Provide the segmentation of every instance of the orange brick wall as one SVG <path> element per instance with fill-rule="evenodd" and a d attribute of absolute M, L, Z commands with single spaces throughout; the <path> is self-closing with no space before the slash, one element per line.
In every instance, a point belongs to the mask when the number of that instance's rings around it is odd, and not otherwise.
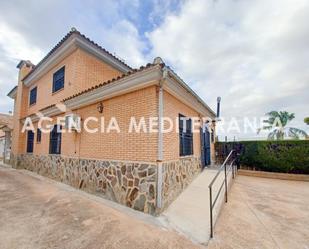
<path fill-rule="evenodd" d="M 120 129 L 120 133 L 113 131 L 109 133 L 96 133 L 92 134 L 84 131 L 80 134 L 72 133 L 66 133 L 62 134 L 61 154 L 72 157 L 104 159 L 138 161 L 155 162 L 157 158 L 158 133 L 128 133 L 130 118 L 133 115 L 138 121 L 140 117 L 145 117 L 146 121 L 150 117 L 157 116 L 157 94 L 156 87 L 153 86 L 117 97 L 112 98 L 103 102 L 104 110 L 102 114 L 97 111 L 97 103 L 75 111 L 82 119 L 83 122 L 87 117 L 91 116 L 99 118 L 104 117 L 105 121 L 105 129 L 107 129 L 108 123 L 111 117 L 116 117 Z M 49 134 L 42 134 L 42 140 L 40 144 L 34 143 L 34 154 L 49 154 Z M 98 123 L 90 121 L 88 127 L 93 128 L 98 127 Z"/>
<path fill-rule="evenodd" d="M 14 103 L 13 128 L 14 127 L 12 134 L 12 143 L 11 147 L 12 153 L 16 154 L 25 152 L 24 151 L 25 143 L 26 139 L 25 134 L 18 132 L 22 129 L 22 125 L 20 121 L 20 117 L 25 114 L 25 100 L 28 96 L 25 96 L 25 91 L 26 93 L 27 89 L 23 84 L 21 80 L 23 78 L 30 72 L 31 68 L 29 67 L 24 66 L 20 69 L 18 77 L 18 89 Z"/>
<path fill-rule="evenodd" d="M 158 113 L 158 88 L 154 86 L 110 99 L 103 102 L 104 108 L 103 114 L 98 113 L 97 108 L 97 104 L 91 105 L 75 111 L 84 120 L 90 116 L 99 117 L 104 116 L 106 127 L 112 116 L 116 117 L 121 130 L 119 134 L 114 131 L 109 134 L 105 133 L 99 134 L 90 134 L 84 132 L 80 134 L 63 134 L 62 139 L 62 154 L 68 156 L 90 158 L 155 162 L 157 160 L 158 146 L 158 133 L 147 134 L 143 133 L 128 133 L 130 117 L 134 116 L 139 120 L 140 117 L 145 117 L 147 121 L 149 117 L 157 117 Z M 76 49 L 60 63 L 52 69 L 29 88 L 20 84 L 19 86 L 15 109 L 14 122 L 16 129 L 21 129 L 18 119 L 37 112 L 41 109 L 52 104 L 58 103 L 63 99 L 75 93 L 112 78 L 117 77 L 121 73 L 80 49 Z M 164 116 L 172 118 L 175 123 L 179 113 L 189 117 L 199 117 L 198 113 L 165 91 L 164 92 Z M 179 135 L 174 126 L 174 131 L 163 135 L 163 139 L 164 161 L 179 159 Z M 63 66 L 65 66 L 65 80 L 64 89 L 56 93 L 52 94 L 52 83 L 53 73 Z M 13 132 L 13 139 L 12 150 L 14 154 L 25 153 L 26 149 L 26 135 Z M 42 133 L 42 139 L 41 143 L 37 143 L 35 138 L 34 149 L 34 154 L 49 154 L 49 134 Z M 194 142 L 193 152 L 196 157 L 200 157 L 200 133 L 195 133 L 193 138 Z M 37 103 L 30 107 L 28 103 L 29 99 L 29 91 L 37 85 Z M 20 72 L 24 76 L 30 68 L 24 68 Z"/>
<path fill-rule="evenodd" d="M 45 107 L 59 102 L 65 98 L 83 90 L 113 78 L 121 74 L 119 71 L 104 63 L 98 59 L 82 50 L 83 49 L 77 49 L 61 62 L 53 68 L 41 78 L 35 82 L 26 90 L 24 104 L 26 111 L 23 116 L 38 112 L 41 109 Z M 64 88 L 56 93 L 52 93 L 53 74 L 62 67 L 65 66 L 65 79 Z M 37 85 L 37 103 L 29 107 L 29 91 Z"/>
<path fill-rule="evenodd" d="M 31 68 L 24 66 L 19 71 L 18 87 L 17 94 L 14 105 L 14 130 L 12 136 L 12 153 L 15 154 L 24 153 L 26 145 L 26 134 L 20 133 L 22 126 L 20 119 L 37 112 L 43 108 L 59 102 L 63 99 L 92 86 L 122 74 L 115 69 L 99 60 L 81 49 L 77 49 L 69 55 L 60 63 L 53 68 L 47 73 L 29 87 L 26 87 L 21 81 L 29 72 Z M 53 73 L 63 66 L 65 66 L 65 78 L 64 89 L 56 93 L 52 94 L 52 85 Z M 37 103 L 29 107 L 29 91 L 37 85 Z"/>
<path fill-rule="evenodd" d="M 179 153 L 179 133 L 176 132 L 175 120 L 181 114 L 188 117 L 198 117 L 198 113 L 180 101 L 170 94 L 164 90 L 163 97 L 163 112 L 165 117 L 170 117 L 174 122 L 174 132 L 164 134 L 163 139 L 163 148 L 164 160 L 177 160 L 180 158 Z M 193 133 L 193 152 L 195 156 L 199 157 L 201 153 L 200 152 L 200 133 Z"/>

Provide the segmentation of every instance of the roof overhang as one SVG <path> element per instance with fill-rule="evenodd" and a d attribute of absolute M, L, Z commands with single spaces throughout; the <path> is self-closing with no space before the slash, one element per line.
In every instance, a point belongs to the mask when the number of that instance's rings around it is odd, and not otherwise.
<path fill-rule="evenodd" d="M 16 86 L 6 95 L 9 97 L 13 99 L 15 99 L 17 95 L 17 86 Z"/>
<path fill-rule="evenodd" d="M 26 86 L 30 86 L 32 83 L 40 78 L 45 74 L 53 67 L 78 48 L 80 48 L 93 55 L 111 66 L 124 73 L 125 73 L 131 70 L 130 68 L 107 52 L 103 50 L 99 47 L 88 40 L 79 34 L 73 33 L 70 37 L 63 42 L 60 47 L 57 48 L 48 58 L 37 65 L 23 80 L 23 81 Z"/>
<path fill-rule="evenodd" d="M 194 92 L 180 77 L 171 70 L 167 69 L 168 73 L 167 82 L 168 83 L 163 85 L 163 88 L 175 97 L 198 112 L 205 117 L 214 118 L 216 117 L 216 113 Z"/>
<path fill-rule="evenodd" d="M 107 84 L 80 95 L 64 101 L 63 103 L 66 107 L 67 111 L 73 111 L 80 108 L 121 95 L 144 88 L 162 83 L 164 89 L 182 102 L 190 107 L 204 117 L 214 118 L 216 115 L 193 91 L 193 90 L 167 68 L 162 69 L 161 65 L 156 65 L 149 68 L 133 74 L 129 75 L 110 84 Z M 55 116 L 65 113 L 63 108 L 58 108 L 56 104 L 40 111 L 40 116 L 33 114 L 30 117 L 33 122 L 38 121 L 41 115 L 42 116 L 48 117 Z M 167 74 L 163 73 L 165 69 L 168 73 Z"/>
<path fill-rule="evenodd" d="M 113 97 L 121 95 L 137 90 L 148 87 L 149 86 L 158 84 L 158 81 L 162 78 L 162 74 L 161 65 L 156 65 L 158 66 L 151 67 L 142 71 L 128 76 L 114 82 L 98 88 L 76 97 L 68 100 L 64 102 L 67 107 L 72 110 L 95 103 L 99 101 L 105 100 Z"/>

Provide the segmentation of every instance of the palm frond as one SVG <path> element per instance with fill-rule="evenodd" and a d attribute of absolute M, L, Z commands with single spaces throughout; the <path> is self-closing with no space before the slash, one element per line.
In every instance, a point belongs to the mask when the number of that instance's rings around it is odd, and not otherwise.
<path fill-rule="evenodd" d="M 308 135 L 305 131 L 297 128 L 292 127 L 288 127 L 289 134 L 291 132 L 293 134 L 294 134 L 299 137 L 299 135 L 305 137 L 309 136 Z"/>

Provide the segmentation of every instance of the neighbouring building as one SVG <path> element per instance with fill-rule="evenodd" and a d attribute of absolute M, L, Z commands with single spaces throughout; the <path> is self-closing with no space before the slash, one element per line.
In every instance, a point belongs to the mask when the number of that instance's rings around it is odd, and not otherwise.
<path fill-rule="evenodd" d="M 8 163 L 10 162 L 11 148 L 11 141 L 13 126 L 13 119 L 12 115 L 0 113 L 0 159 L 3 160 L 4 163 Z"/>
<path fill-rule="evenodd" d="M 204 117 L 215 118 L 215 114 L 187 84 L 158 57 L 150 64 L 135 70 L 76 30 L 72 29 L 36 66 L 29 61 L 23 60 L 16 66 L 19 70 L 18 85 L 7 95 L 15 100 L 14 109 L 11 164 L 17 168 L 24 168 L 84 190 L 96 194 L 141 211 L 152 214 L 160 213 L 179 195 L 199 172 L 214 159 L 214 133 L 203 127 L 214 129 L 215 122 L 204 122 Z M 116 119 L 120 129 L 102 132 L 90 133 L 83 130 L 70 133 L 62 132 L 66 126 L 58 123 L 57 118 L 61 116 L 69 117 L 70 113 L 79 118 L 82 126 L 88 124 L 92 129 L 99 128 L 99 123 L 87 119 L 91 117 L 107 120 Z M 128 132 L 132 116 L 139 120 L 157 117 L 158 132 Z M 52 130 L 47 133 L 38 128 L 42 116 L 51 118 Z M 179 126 L 169 132 L 165 132 L 166 125 L 165 117 L 172 118 Z M 30 119 L 33 123 L 35 130 L 22 132 L 23 124 Z M 193 133 L 189 128 L 193 125 L 192 117 L 198 117 L 198 132 Z M 186 116 L 185 126 L 177 121 Z"/>

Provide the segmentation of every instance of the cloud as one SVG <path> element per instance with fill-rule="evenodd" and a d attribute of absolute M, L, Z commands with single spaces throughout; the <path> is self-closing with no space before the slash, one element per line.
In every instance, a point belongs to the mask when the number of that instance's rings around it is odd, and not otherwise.
<path fill-rule="evenodd" d="M 86 2 L 82 1 L 73 1 L 75 2 L 57 0 L 51 1 L 36 1 L 32 0 L 26 1 L 17 0 L 1 2 L 0 11 L 0 84 L 1 88 L 0 95 L 0 112 L 7 112 L 13 109 L 12 101 L 6 95 L 17 83 L 17 71 L 16 66 L 21 59 L 28 59 L 37 64 L 60 40 L 72 27 L 75 27 L 87 36 L 121 58 L 127 63 L 133 66 L 139 66 L 146 62 L 143 50 L 146 49 L 146 44 L 140 37 L 139 31 L 127 18 L 133 18 L 135 10 L 139 7 L 139 1 L 118 1 L 108 0 L 103 2 L 91 0 Z M 127 12 L 127 16 L 123 15 L 125 9 Z"/>
<path fill-rule="evenodd" d="M 211 106 L 215 109 L 217 96 L 222 96 L 222 115 L 228 119 L 234 116 L 241 120 L 243 116 L 260 116 L 271 110 L 285 110 L 296 113 L 296 120 L 291 124 L 308 130 L 303 121 L 304 116 L 308 116 L 309 96 L 309 46 L 309 2 L 305 0 L 267 0 L 251 1 L 203 0 L 179 1 L 175 0 L 129 1 L 99 0 L 79 1 L 53 1 L 15 0 L 1 2 L 0 11 L 0 112 L 6 112 L 12 109 L 12 102 L 5 95 L 17 82 L 17 71 L 15 67 L 20 59 L 30 59 L 36 64 L 73 26 L 135 68 L 150 61 L 156 56 L 160 56 Z M 255 133 L 243 134 L 231 133 L 227 135 L 234 137 L 255 136 Z"/>
<path fill-rule="evenodd" d="M 147 35 L 153 47 L 152 55 L 160 55 L 190 84 L 192 88 L 202 96 L 204 100 L 214 107 L 217 95 L 222 96 L 222 113 L 225 117 L 260 116 L 271 110 L 286 110 L 296 113 L 295 125 L 305 128 L 302 119 L 308 114 L 309 98 L 309 75 L 308 71 L 309 59 L 308 53 L 309 33 L 307 26 L 309 22 L 309 1 L 270 1 L 265 0 L 257 1 L 210 1 L 194 0 L 184 2 L 178 14 L 168 14 L 162 24 Z M 240 138 L 243 134 L 236 134 Z M 252 132 L 249 136 L 255 136 Z"/>

